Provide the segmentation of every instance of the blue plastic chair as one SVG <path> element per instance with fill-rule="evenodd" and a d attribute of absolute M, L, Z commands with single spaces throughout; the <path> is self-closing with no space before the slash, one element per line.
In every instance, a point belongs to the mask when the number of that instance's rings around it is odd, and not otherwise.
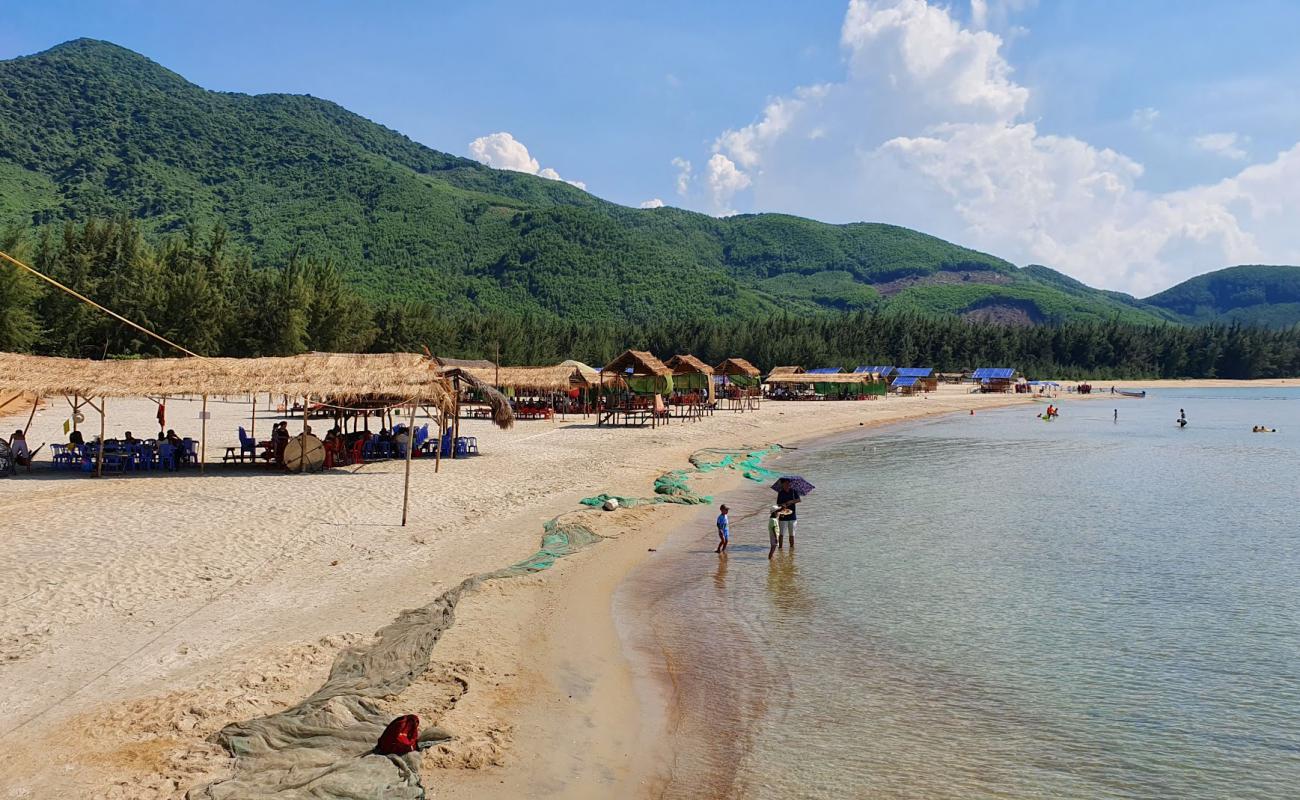
<path fill-rule="evenodd" d="M 256 440 L 249 436 L 243 426 L 239 426 L 238 430 L 241 452 L 241 457 L 252 457 L 256 462 L 257 450 L 257 445 Z"/>
<path fill-rule="evenodd" d="M 176 471 L 175 448 L 172 444 L 162 441 L 159 445 L 159 456 L 160 468 L 169 471 Z"/>

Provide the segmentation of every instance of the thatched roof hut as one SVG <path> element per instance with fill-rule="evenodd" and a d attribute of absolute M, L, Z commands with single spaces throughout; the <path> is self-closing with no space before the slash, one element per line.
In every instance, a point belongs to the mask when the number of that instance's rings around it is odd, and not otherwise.
<path fill-rule="evenodd" d="M 663 377 L 672 375 L 672 370 L 652 354 L 646 351 L 627 350 L 604 367 L 600 372 L 607 374 L 642 376 L 656 376 Z"/>
<path fill-rule="evenodd" d="M 766 381 L 770 382 L 773 377 L 781 378 L 790 375 L 800 375 L 806 371 L 800 366 L 779 366 L 772 369 Z"/>
<path fill-rule="evenodd" d="M 748 361 L 741 358 L 729 358 L 718 364 L 714 369 L 715 374 L 725 375 L 731 377 L 758 377 L 762 373 Z"/>
<path fill-rule="evenodd" d="M 701 375 L 712 376 L 715 370 L 697 357 L 690 355 L 675 355 L 665 363 L 675 376 L 690 375 Z"/>
<path fill-rule="evenodd" d="M 96 361 L 0 353 L 0 391 L 28 391 L 41 396 L 121 397 L 136 396 L 189 395 L 223 396 L 259 393 L 268 393 L 344 402 L 379 397 L 401 404 L 411 401 L 450 408 L 450 386 L 431 363 L 418 354 L 348 354 L 312 353 L 296 356 L 241 359 L 231 358 L 170 358 Z"/>

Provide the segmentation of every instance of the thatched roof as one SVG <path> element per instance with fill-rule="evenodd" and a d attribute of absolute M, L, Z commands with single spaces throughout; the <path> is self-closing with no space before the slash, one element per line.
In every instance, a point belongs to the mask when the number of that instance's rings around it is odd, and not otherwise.
<path fill-rule="evenodd" d="M 257 393 L 282 394 L 339 403 L 378 396 L 398 402 L 412 400 L 441 407 L 450 407 L 451 395 L 448 384 L 425 357 L 415 354 L 342 354 L 314 353 L 286 357 L 241 359 L 229 358 L 177 358 L 97 361 L 0 353 L 0 391 L 28 391 L 41 396 L 79 395 L 92 398 L 173 395 L 224 396 Z"/>
<path fill-rule="evenodd" d="M 650 376 L 670 376 L 673 372 L 663 362 L 649 352 L 628 350 L 612 361 L 603 368 L 602 373 L 625 374 L 630 367 L 633 375 Z"/>
<path fill-rule="evenodd" d="M 673 375 L 683 375 L 694 374 L 713 375 L 715 370 L 698 358 L 691 355 L 675 355 L 664 364 L 672 370 Z"/>
<path fill-rule="evenodd" d="M 563 361 L 561 366 L 573 368 L 577 373 L 576 377 L 581 379 L 581 383 L 591 387 L 600 386 L 600 371 L 580 361 L 571 359 Z M 575 384 L 580 383 L 575 380 Z"/>
<path fill-rule="evenodd" d="M 434 356 L 433 361 L 439 366 L 445 368 L 478 369 L 493 369 L 496 365 L 491 361 L 484 359 L 462 359 Z"/>
<path fill-rule="evenodd" d="M 571 387 L 571 380 L 576 372 L 573 368 L 558 365 L 543 367 L 501 367 L 494 369 L 474 369 L 466 370 L 485 382 L 500 389 L 512 389 L 517 392 L 567 392 Z"/>
<path fill-rule="evenodd" d="M 803 374 L 806 371 L 800 366 L 779 366 L 772 369 L 768 377 L 769 382 L 774 377 Z"/>
<path fill-rule="evenodd" d="M 445 379 L 467 384 L 481 393 L 485 401 L 492 410 L 494 423 L 501 429 L 508 429 L 512 427 L 515 420 L 514 412 L 508 399 L 499 391 L 489 384 L 483 381 L 471 371 L 458 368 L 445 368 L 441 372 Z"/>
<path fill-rule="evenodd" d="M 873 377 L 866 373 L 841 373 L 819 374 L 793 373 L 776 374 L 775 371 L 766 378 L 766 383 L 807 384 L 819 383 L 836 384 L 861 384 L 873 382 Z"/>
<path fill-rule="evenodd" d="M 743 376 L 756 377 L 761 374 L 759 370 L 746 360 L 741 358 L 729 358 L 717 365 L 714 369 L 717 374 L 733 376 Z"/>

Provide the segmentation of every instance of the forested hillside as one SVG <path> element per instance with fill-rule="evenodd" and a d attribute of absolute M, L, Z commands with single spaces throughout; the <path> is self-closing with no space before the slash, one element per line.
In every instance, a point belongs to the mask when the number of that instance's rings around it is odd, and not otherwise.
<path fill-rule="evenodd" d="M 1300 324 L 1300 266 L 1236 266 L 1198 276 L 1147 299 L 1148 305 L 1170 312 L 1178 318 L 1193 323 L 1232 321 L 1277 328 Z"/>
<path fill-rule="evenodd" d="M 783 215 L 752 215 L 721 219 L 671 208 L 639 210 L 608 203 L 562 182 L 501 170 L 435 151 L 326 101 L 306 96 L 223 94 L 202 89 L 140 55 L 105 42 L 76 40 L 36 55 L 0 63 L 0 225 L 17 226 L 31 242 L 50 224 L 125 216 L 138 222 L 149 240 L 221 223 L 232 247 L 248 250 L 254 269 L 283 268 L 292 252 L 338 265 L 346 281 L 371 299 L 408 298 L 460 308 L 585 319 L 739 318 L 776 311 L 870 310 L 888 308 L 1018 323 L 1115 317 L 1141 323 L 1159 318 L 1150 309 L 1086 288 L 1070 292 L 1004 261 L 910 230 L 879 224 L 830 225 Z"/>

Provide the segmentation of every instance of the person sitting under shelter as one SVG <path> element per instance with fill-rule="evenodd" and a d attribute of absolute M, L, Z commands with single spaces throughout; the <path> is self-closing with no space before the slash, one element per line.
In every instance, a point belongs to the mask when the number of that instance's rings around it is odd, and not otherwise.
<path fill-rule="evenodd" d="M 23 430 L 16 430 L 10 440 L 9 445 L 14 463 L 19 466 L 30 466 L 31 462 L 31 453 L 26 442 Z"/>
<path fill-rule="evenodd" d="M 168 429 L 163 440 L 172 447 L 172 453 L 173 467 L 178 470 L 185 460 L 187 454 L 183 440 L 179 437 L 173 429 Z"/>
<path fill-rule="evenodd" d="M 69 434 L 69 446 L 80 446 L 84 445 L 84 438 L 80 431 L 74 429 Z"/>

